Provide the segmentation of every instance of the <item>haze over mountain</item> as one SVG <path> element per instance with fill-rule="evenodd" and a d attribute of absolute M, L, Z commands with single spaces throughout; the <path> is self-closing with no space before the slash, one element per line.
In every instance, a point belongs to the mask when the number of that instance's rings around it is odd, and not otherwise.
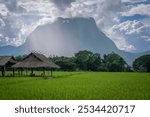
<path fill-rule="evenodd" d="M 54 23 L 50 24 L 43 25 L 36 28 L 29 36 L 24 44 L 18 47 L 9 46 L 1 47 L 0 50 L 0 54 L 3 55 L 20 55 L 28 53 L 31 51 L 38 51 L 44 53 L 48 55 L 55 55 L 72 56 L 72 55 L 80 50 L 89 50 L 95 52 L 102 54 L 100 55 L 107 54 L 113 52 L 117 53 L 123 57 L 130 65 L 136 57 L 137 57 L 144 54 L 142 53 L 138 54 L 125 52 L 118 49 L 112 40 L 107 37 L 96 25 L 95 20 L 92 18 L 85 18 L 77 17 L 75 18 L 58 18 Z M 150 53 L 150 52 L 146 52 L 145 54 L 146 54 Z"/>
<path fill-rule="evenodd" d="M 52 54 L 62 55 L 69 56 L 73 55 L 74 53 L 80 50 L 85 50 L 83 49 L 94 51 L 94 52 L 98 52 L 103 54 L 108 53 L 112 51 L 116 51 L 118 50 L 115 45 L 109 38 L 105 36 L 105 34 L 100 31 L 97 27 L 95 22 L 93 18 L 73 18 L 69 19 L 69 18 L 64 19 L 59 17 L 57 21 L 53 23 L 48 25 L 40 26 L 30 35 L 27 42 L 26 43 L 27 45 L 32 44 L 31 49 L 32 47 L 32 50 L 44 51 L 48 52 Z"/>

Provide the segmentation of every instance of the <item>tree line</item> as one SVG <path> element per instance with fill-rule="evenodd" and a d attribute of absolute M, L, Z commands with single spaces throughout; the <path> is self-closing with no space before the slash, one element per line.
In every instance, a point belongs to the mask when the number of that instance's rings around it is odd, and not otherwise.
<path fill-rule="evenodd" d="M 80 51 L 74 54 L 75 55 L 71 57 L 59 56 L 50 56 L 49 59 L 53 61 L 55 63 L 61 67 L 60 70 L 63 71 L 97 71 L 114 72 L 129 72 L 133 71 L 144 72 L 150 72 L 150 55 L 145 55 L 138 58 L 134 61 L 132 66 L 129 66 L 125 60 L 120 56 L 117 54 L 113 52 L 109 54 L 106 55 L 106 54 L 101 57 L 102 56 L 98 53 L 94 53 L 90 51 L 84 50 L 82 51 Z M 20 61 L 21 60 L 26 56 L 24 55 L 22 56 L 18 56 L 17 55 L 16 60 Z"/>
<path fill-rule="evenodd" d="M 79 53 L 75 53 L 73 57 L 67 57 L 63 56 L 59 57 L 60 56 L 55 56 L 48 58 L 50 59 L 55 63 L 61 67 L 60 70 L 67 71 L 99 71 L 116 72 L 131 71 L 131 70 L 130 66 L 126 63 L 124 59 L 117 54 L 113 52 L 107 55 L 104 55 L 102 58 L 101 55 L 98 53 L 94 53 L 90 51 L 84 50 L 82 51 L 77 52 Z"/>

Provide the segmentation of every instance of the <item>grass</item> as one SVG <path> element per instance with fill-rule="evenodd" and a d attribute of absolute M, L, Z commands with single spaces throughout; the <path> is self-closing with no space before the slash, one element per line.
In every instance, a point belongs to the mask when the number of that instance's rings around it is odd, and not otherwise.
<path fill-rule="evenodd" d="M 29 77 L 15 78 L 0 78 L 0 99 L 4 99 L 21 100 L 76 100 L 74 99 L 79 100 L 77 99 L 84 100 L 149 100 L 150 98 L 150 73 L 120 73 L 94 72 L 54 72 L 54 78 L 47 79 L 39 78 L 41 77 L 33 78 Z"/>

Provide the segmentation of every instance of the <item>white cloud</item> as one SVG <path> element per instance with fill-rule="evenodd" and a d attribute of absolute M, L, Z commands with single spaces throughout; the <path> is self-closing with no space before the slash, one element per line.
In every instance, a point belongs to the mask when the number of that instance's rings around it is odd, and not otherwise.
<path fill-rule="evenodd" d="M 129 35 L 133 35 L 136 36 L 134 35 L 142 36 L 140 35 L 144 36 L 142 35 L 146 36 L 150 36 L 150 25 L 146 25 L 139 21 L 135 20 L 131 21 L 126 21 L 121 23 L 117 25 L 115 25 L 111 28 L 115 31 L 119 31 L 117 32 L 127 35 L 131 36 Z"/>
<path fill-rule="evenodd" d="M 49 0 L 45 0 L 45 2 L 42 1 L 44 0 L 32 1 L 34 0 L 29 1 L 25 0 L 18 1 L 14 0 L 10 1 L 9 0 L 5 1 L 6 0 L 1 0 L 0 3 L 0 33 L 2 33 L 3 37 L 0 37 L 2 41 L 0 42 L 0 46 L 9 45 L 19 46 L 20 45 L 25 41 L 27 37 L 37 26 L 42 25 L 48 22 L 52 22 L 59 14 L 57 9 L 54 4 L 54 3 L 49 2 Z"/>
<path fill-rule="evenodd" d="M 129 6 L 132 8 L 128 9 L 126 10 L 128 11 L 122 12 L 122 16 L 133 16 L 137 14 L 142 15 L 150 15 L 150 4 L 139 4 L 136 6 Z"/>
<path fill-rule="evenodd" d="M 123 37 L 125 41 L 129 43 L 129 45 L 133 45 L 134 46 L 136 50 L 132 49 L 136 52 L 137 51 L 145 51 L 150 49 L 150 25 L 146 25 L 143 23 L 139 21 L 135 20 L 133 21 L 126 21 L 119 24 L 114 25 L 110 30 L 110 33 L 113 33 L 118 34 L 119 37 Z M 123 45 L 126 45 L 122 38 L 122 43 L 124 43 Z M 115 37 L 114 35 L 112 38 L 112 40 L 114 36 Z M 115 39 L 114 41 L 116 41 Z"/>
<path fill-rule="evenodd" d="M 5 21 L 4 23 L 3 19 L 0 19 L 0 27 L 4 27 L 5 25 Z"/>
<path fill-rule="evenodd" d="M 122 0 L 122 2 L 126 2 L 135 3 L 142 2 L 146 2 L 148 0 Z"/>
<path fill-rule="evenodd" d="M 0 15 L 5 16 L 7 16 L 8 12 L 9 12 L 5 5 L 0 3 Z"/>
<path fill-rule="evenodd" d="M 128 42 L 124 36 L 125 35 L 123 35 L 120 33 L 114 30 L 114 27 L 116 27 L 116 24 L 115 26 L 111 28 L 108 30 L 107 31 L 108 36 L 107 34 L 107 36 L 111 39 L 113 40 L 117 47 L 121 50 L 128 51 L 129 52 L 134 51 L 137 49 L 134 47 L 135 46 L 129 43 Z"/>
<path fill-rule="evenodd" d="M 4 5 L 5 5 L 5 6 L 8 10 L 9 12 L 14 13 L 12 12 L 20 13 L 25 12 L 25 9 L 22 7 L 18 5 L 18 1 L 16 0 L 0 0 L 0 3 Z"/>
<path fill-rule="evenodd" d="M 149 42 L 150 40 L 150 36 L 141 36 L 144 40 Z"/>
<path fill-rule="evenodd" d="M 79 17 L 77 16 L 86 17 L 94 17 L 96 20 L 98 25 L 102 28 L 108 25 L 109 24 L 113 24 L 110 19 L 113 17 L 114 19 L 114 16 L 120 8 L 121 0 L 115 0 L 115 3 L 110 0 L 92 0 L 94 1 L 88 0 L 62 0 L 61 2 L 58 0 L 35 0 L 37 1 L 31 0 L 30 1 L 24 0 L 19 0 L 21 1 L 13 0 L 0 0 L 0 6 L 1 19 L 0 23 L 1 27 L 0 26 L 0 31 L 3 35 L 5 39 L 7 37 L 10 39 L 7 39 L 6 44 L 7 46 L 9 44 L 17 46 L 21 45 L 21 43 L 23 43 L 27 37 L 37 26 L 52 22 L 53 21 L 58 17 Z M 3 41 L 3 44 L 0 43 L 0 45 L 5 45 Z M 17 40 L 17 38 L 19 40 L 19 44 Z M 105 13 L 103 12 L 107 12 L 107 14 Z M 11 41 L 14 40 L 16 41 Z"/>
<path fill-rule="evenodd" d="M 94 1 L 88 0 L 76 0 L 76 2 L 72 2 L 71 7 L 68 7 L 66 11 L 67 16 L 72 17 L 80 16 L 85 17 L 92 17 L 94 18 L 101 29 L 106 28 L 107 28 L 107 26 L 113 25 L 114 21 L 116 22 L 117 17 L 115 16 L 119 15 L 119 13 L 121 10 L 122 3 L 121 0 L 116 0 L 112 2 L 112 0 L 92 0 Z M 112 20 L 113 19 L 115 20 Z"/>
<path fill-rule="evenodd" d="M 118 25 L 114 25 L 113 28 L 114 30 L 119 29 L 119 32 L 122 32 L 127 35 L 136 34 L 140 33 L 141 32 L 141 28 L 142 28 L 144 24 L 142 22 L 134 20 L 135 21 L 127 21 L 122 23 Z"/>
<path fill-rule="evenodd" d="M 115 1 L 109 0 L 54 0 L 0 0 L 0 32 L 3 36 L 0 37 L 0 42 L 0 46 L 9 44 L 18 46 L 22 44 L 30 33 L 34 30 L 37 26 L 52 22 L 58 17 L 94 17 L 99 28 L 107 34 L 116 44 L 120 49 L 128 51 L 133 51 L 139 47 L 135 46 L 136 45 L 140 46 L 140 44 L 135 39 L 131 39 L 135 37 L 141 38 L 144 42 L 149 42 L 149 27 L 150 21 L 149 23 L 149 18 L 142 23 L 141 21 L 130 21 L 120 22 L 120 13 L 122 13 L 122 16 L 134 16 L 135 14 L 146 15 L 150 15 L 150 4 L 139 4 L 140 2 L 144 2 L 147 0 L 113 0 Z M 136 3 L 138 4 L 125 5 L 126 2 L 132 3 Z M 134 42 L 129 41 L 134 40 Z"/>

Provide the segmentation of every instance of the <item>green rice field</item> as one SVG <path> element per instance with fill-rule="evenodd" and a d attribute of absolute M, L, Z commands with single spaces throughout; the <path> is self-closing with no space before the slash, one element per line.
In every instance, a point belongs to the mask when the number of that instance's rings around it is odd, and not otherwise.
<path fill-rule="evenodd" d="M 54 72 L 53 74 L 53 78 L 49 78 L 33 77 L 5 77 L 7 78 L 0 77 L 0 99 L 3 100 L 150 100 L 150 73 L 131 73 L 101 72 Z"/>

